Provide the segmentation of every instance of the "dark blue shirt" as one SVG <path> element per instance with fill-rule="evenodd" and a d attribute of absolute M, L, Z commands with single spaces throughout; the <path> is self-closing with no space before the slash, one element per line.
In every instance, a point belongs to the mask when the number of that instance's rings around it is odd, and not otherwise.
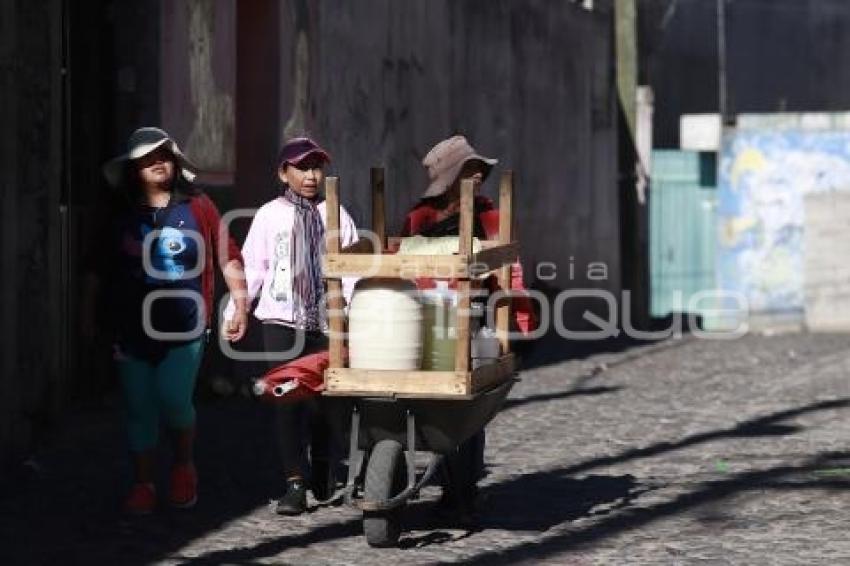
<path fill-rule="evenodd" d="M 119 284 L 115 290 L 116 306 L 120 314 L 118 318 L 119 344 L 129 355 L 157 361 L 169 347 L 185 343 L 186 339 L 173 341 L 157 339 L 148 333 L 144 324 L 145 298 L 155 291 L 178 291 L 182 296 L 164 296 L 153 300 L 148 306 L 150 327 L 159 332 L 176 333 L 187 333 L 195 330 L 203 319 L 203 302 L 201 286 L 201 274 L 204 255 L 199 246 L 203 241 L 199 234 L 199 227 L 187 201 L 163 208 L 140 206 L 127 216 L 120 230 L 119 241 Z M 146 263 L 142 251 L 146 244 L 148 248 Z"/>

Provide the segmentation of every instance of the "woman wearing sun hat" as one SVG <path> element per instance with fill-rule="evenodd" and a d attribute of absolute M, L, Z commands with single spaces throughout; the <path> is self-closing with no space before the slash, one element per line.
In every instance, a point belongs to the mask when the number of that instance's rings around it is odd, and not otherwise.
<path fill-rule="evenodd" d="M 429 236 L 457 235 L 459 226 L 460 188 L 461 180 L 473 180 L 475 194 L 473 228 L 474 236 L 484 239 L 496 239 L 498 235 L 499 213 L 492 200 L 480 193 L 481 187 L 499 160 L 479 155 L 463 135 L 456 135 L 438 143 L 427 153 L 422 162 L 428 174 L 429 183 L 420 200 L 407 214 L 402 231 L 402 236 L 422 235 Z M 526 334 L 532 331 L 536 325 L 535 314 L 530 300 L 520 294 L 512 302 L 513 323 L 519 331 Z M 518 261 L 512 265 L 512 275 L 511 290 L 518 291 L 525 290 L 521 265 Z"/>
<path fill-rule="evenodd" d="M 107 217 L 108 232 L 98 234 L 98 244 L 91 249 L 89 300 L 101 289 L 107 300 L 114 354 L 126 401 L 129 438 L 135 469 L 135 481 L 124 506 L 128 512 L 142 514 L 154 511 L 157 497 L 154 482 L 154 455 L 162 419 L 173 434 L 174 456 L 168 500 L 175 507 L 191 507 L 197 500 L 197 477 L 192 452 L 196 418 L 192 398 L 197 372 L 201 361 L 213 307 L 214 265 L 218 265 L 238 306 L 232 318 L 228 339 L 239 340 L 245 332 L 246 314 L 241 253 L 229 236 L 212 201 L 192 184 L 196 170 L 171 137 L 160 128 L 146 127 L 134 131 L 127 143 L 127 151 L 104 165 L 105 179 L 118 191 L 118 208 Z"/>
<path fill-rule="evenodd" d="M 401 236 L 457 236 L 459 231 L 460 187 L 463 180 L 472 180 L 474 189 L 473 235 L 484 240 L 498 238 L 499 217 L 498 210 L 490 199 L 480 194 L 481 187 L 499 160 L 480 155 L 463 135 L 456 135 L 438 143 L 427 153 L 422 162 L 428 174 L 429 183 L 419 202 L 406 216 Z M 478 479 L 483 475 L 485 434 L 483 430 L 460 445 L 457 451 L 446 458 L 443 473 L 443 495 L 440 503 L 442 508 L 456 518 L 467 521 L 474 510 Z M 523 333 L 529 333 L 536 326 L 534 313 L 530 300 L 520 295 L 512 299 L 513 324 Z M 512 291 L 524 290 L 521 265 L 517 262 L 512 265 Z M 425 280 L 418 282 L 420 286 L 428 286 L 432 282 Z M 495 286 L 495 281 L 487 281 L 484 285 Z"/>
<path fill-rule="evenodd" d="M 324 177 L 324 168 L 330 160 L 329 153 L 308 137 L 296 137 L 286 142 L 279 152 L 277 174 L 281 187 L 280 195 L 257 209 L 242 249 L 244 259 L 249 303 L 258 297 L 254 317 L 261 323 L 265 349 L 269 356 L 269 369 L 282 362 L 280 353 L 288 353 L 293 358 L 327 349 L 328 326 L 321 266 L 328 209 L 321 193 Z M 311 477 L 311 487 L 316 497 L 322 500 L 327 493 L 328 477 L 327 431 L 315 399 L 277 406 L 277 432 L 286 488 L 276 507 L 276 513 L 295 516 L 306 510 L 306 477 Z M 344 208 L 340 207 L 340 239 L 343 247 L 357 242 L 357 231 L 353 220 Z M 312 428 L 311 464 L 306 461 L 306 428 Z M 345 297 L 350 297 L 354 281 L 343 279 Z M 225 326 L 236 307 L 231 303 L 225 310 Z M 304 338 L 303 348 L 295 353 L 298 338 Z"/>

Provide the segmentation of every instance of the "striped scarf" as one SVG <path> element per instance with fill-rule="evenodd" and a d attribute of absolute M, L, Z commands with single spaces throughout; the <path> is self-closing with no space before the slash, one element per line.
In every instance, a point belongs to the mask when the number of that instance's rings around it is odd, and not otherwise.
<path fill-rule="evenodd" d="M 325 249 L 324 235 L 325 231 L 318 208 L 319 199 L 308 199 L 299 195 L 287 186 L 282 197 L 295 206 L 295 219 L 291 241 L 291 265 L 293 276 L 294 319 L 297 328 L 312 331 L 327 331 L 327 315 L 324 303 L 324 290 L 321 266 L 321 259 Z"/>

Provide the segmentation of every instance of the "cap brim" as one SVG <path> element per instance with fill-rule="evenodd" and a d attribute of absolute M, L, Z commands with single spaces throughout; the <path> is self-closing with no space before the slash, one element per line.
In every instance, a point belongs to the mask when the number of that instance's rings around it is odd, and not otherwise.
<path fill-rule="evenodd" d="M 330 163 L 331 161 L 330 155 L 324 150 L 319 148 L 313 148 L 299 155 L 285 161 L 281 165 L 288 164 L 286 163 L 296 165 L 307 158 L 313 155 L 318 155 L 323 159 L 325 163 Z"/>

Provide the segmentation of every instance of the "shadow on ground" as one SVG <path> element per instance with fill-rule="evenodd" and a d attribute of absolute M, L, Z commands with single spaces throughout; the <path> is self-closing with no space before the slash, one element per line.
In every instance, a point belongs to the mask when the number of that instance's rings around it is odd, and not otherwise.
<path fill-rule="evenodd" d="M 201 404 L 198 411 L 199 433 L 196 451 L 200 480 L 199 503 L 193 510 L 171 510 L 164 505 L 151 517 L 127 518 L 119 510 L 130 477 L 122 417 L 118 409 L 77 419 L 68 427 L 60 445 L 39 456 L 33 471 L 16 486 L 5 485 L 0 503 L 0 543 L 6 564 L 55 563 L 76 564 L 142 564 L 164 558 L 194 539 L 204 536 L 268 503 L 282 486 L 278 472 L 279 466 L 271 435 L 272 414 L 266 406 L 249 400 L 234 398 Z M 168 455 L 163 449 L 159 470 L 159 486 L 166 486 Z M 159 497 L 164 500 L 164 488 Z"/>
<path fill-rule="evenodd" d="M 811 477 L 824 468 L 841 464 L 845 465 L 850 453 L 817 455 L 801 466 L 779 466 L 767 469 L 736 474 L 727 479 L 701 483 L 692 490 L 665 502 L 643 507 L 625 508 L 622 513 L 611 514 L 588 526 L 571 529 L 544 539 L 527 542 L 505 549 L 487 551 L 477 555 L 466 563 L 475 564 L 510 564 L 523 560 L 540 560 L 575 549 L 624 532 L 640 528 L 654 521 L 690 511 L 701 506 L 720 501 L 741 492 L 755 490 L 805 490 L 809 489 L 826 490 L 847 490 L 850 486 L 850 478 L 818 478 L 800 481 L 799 477 Z M 735 520 L 726 516 L 711 519 L 717 529 L 723 528 L 722 522 L 731 522 Z"/>
<path fill-rule="evenodd" d="M 487 486 L 481 490 L 480 517 L 463 536 L 454 536 L 444 529 L 457 529 L 458 525 L 448 523 L 428 508 L 425 513 L 418 513 L 416 508 L 411 509 L 405 526 L 414 532 L 429 531 L 426 535 L 416 534 L 404 537 L 400 542 L 401 548 L 417 548 L 457 541 L 478 531 L 490 529 L 543 532 L 556 525 L 584 517 L 606 514 L 626 505 L 646 490 L 631 475 L 615 476 L 594 475 L 579 479 L 568 478 L 557 470 L 519 476 L 508 481 Z"/>
<path fill-rule="evenodd" d="M 616 329 L 617 335 L 608 338 L 588 339 L 581 339 L 571 336 L 561 336 L 553 326 L 538 339 L 529 341 L 518 340 L 513 343 L 513 348 L 520 357 L 522 369 L 531 369 L 548 366 L 571 360 L 579 360 L 603 353 L 615 354 L 654 344 L 659 345 L 661 349 L 675 348 L 687 344 L 693 336 L 691 328 L 700 329 L 701 319 L 692 320 L 687 314 L 678 313 L 662 319 L 652 319 L 648 328 L 640 333 Z M 600 333 L 600 327 L 590 326 L 583 331 L 589 333 Z M 628 362 L 633 358 L 626 356 L 620 363 Z"/>
<path fill-rule="evenodd" d="M 666 442 L 584 462 L 571 466 L 519 476 L 482 488 L 482 517 L 475 527 L 460 535 L 453 534 L 457 528 L 436 517 L 431 503 L 415 502 L 406 510 L 406 526 L 412 533 L 403 537 L 399 545 L 404 549 L 450 544 L 486 529 L 542 533 L 560 525 L 562 534 L 504 549 L 487 551 L 474 557 L 472 561 L 479 564 L 508 563 L 530 559 L 540 559 L 640 527 L 655 520 L 685 512 L 702 505 L 721 500 L 738 492 L 757 489 L 845 489 L 850 487 L 850 480 L 843 477 L 813 475 L 819 470 L 838 465 L 850 456 L 846 454 L 825 454 L 816 456 L 803 466 L 783 466 L 737 474 L 725 479 L 698 484 L 692 491 L 665 502 L 643 507 L 633 505 L 637 498 L 659 486 L 639 482 L 632 476 L 589 475 L 578 479 L 573 476 L 592 469 L 658 455 L 701 443 L 729 438 L 789 435 L 801 431 L 800 427 L 780 422 L 807 413 L 850 406 L 850 398 L 815 403 L 747 420 L 733 427 L 693 435 L 674 442 Z M 284 536 L 246 548 L 213 552 L 188 562 L 195 564 L 244 563 L 271 557 L 291 547 L 319 543 L 347 536 L 357 536 L 361 533 L 360 520 L 352 519 L 340 523 L 319 527 L 307 533 Z M 572 528 L 570 523 L 583 518 L 593 518 L 593 523 L 587 526 Z M 704 520 L 723 521 L 723 517 L 713 518 L 706 516 Z"/>

